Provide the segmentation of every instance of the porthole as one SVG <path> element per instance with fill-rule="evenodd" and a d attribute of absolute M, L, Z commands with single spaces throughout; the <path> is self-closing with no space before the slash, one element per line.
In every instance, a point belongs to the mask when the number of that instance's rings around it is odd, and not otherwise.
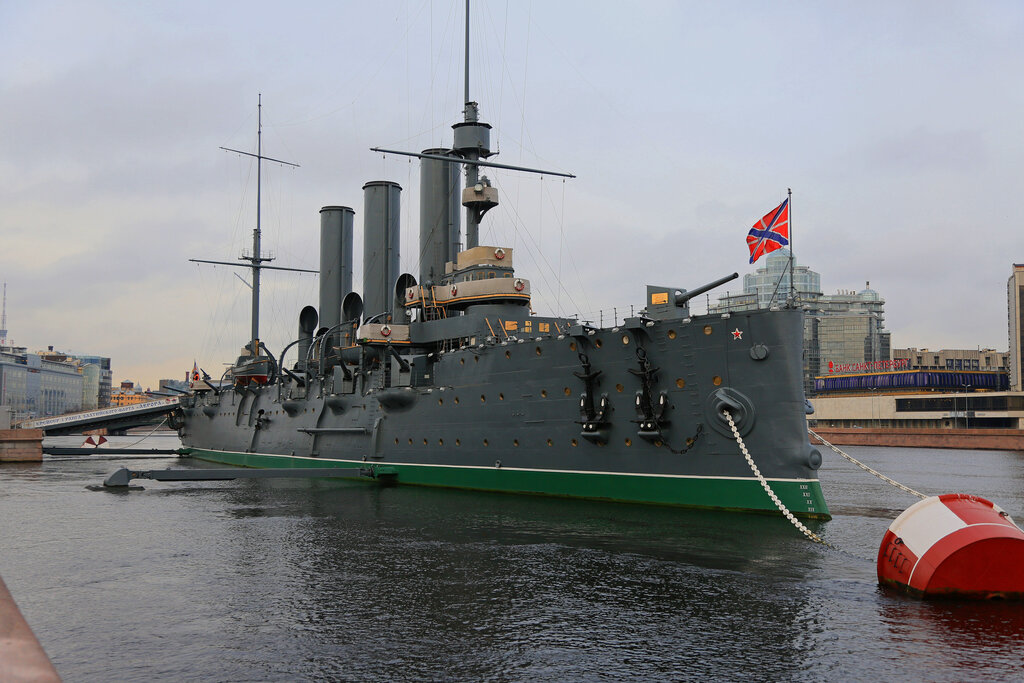
<path fill-rule="evenodd" d="M 540 394 L 542 398 L 546 398 L 547 396 L 547 391 L 545 390 L 541 390 Z"/>
<path fill-rule="evenodd" d="M 669 339 L 676 339 L 677 335 L 676 331 L 671 329 L 669 329 L 667 335 Z"/>
<path fill-rule="evenodd" d="M 461 440 L 457 438 L 455 441 L 455 444 L 457 447 L 461 445 Z"/>
<path fill-rule="evenodd" d="M 424 446 L 428 445 L 428 440 L 427 438 L 423 438 L 423 444 Z"/>
<path fill-rule="evenodd" d="M 616 391 L 620 393 L 624 391 L 624 387 L 621 383 L 617 383 L 619 384 L 616 384 Z"/>
<path fill-rule="evenodd" d="M 631 446 L 632 442 L 630 438 L 625 438 L 625 440 L 624 442 L 627 447 L 630 446 Z"/>
<path fill-rule="evenodd" d="M 549 437 L 546 442 L 548 447 L 553 446 L 553 442 Z"/>
<path fill-rule="evenodd" d="M 438 441 L 438 445 L 443 447 L 444 443 L 443 439 L 439 438 Z"/>
<path fill-rule="evenodd" d="M 676 381 L 676 386 L 679 388 L 684 388 L 686 383 L 684 379 L 682 378 L 677 378 Z"/>
<path fill-rule="evenodd" d="M 536 348 L 535 346 L 535 352 L 537 356 L 541 356 L 542 355 L 542 351 L 541 347 L 537 346 Z"/>
<path fill-rule="evenodd" d="M 594 342 L 595 347 L 597 348 L 601 348 L 602 346 L 602 342 L 600 339 L 596 339 Z"/>
<path fill-rule="evenodd" d="M 712 333 L 712 326 L 710 325 L 705 325 L 703 329 L 705 335 L 711 335 Z"/>
<path fill-rule="evenodd" d="M 483 439 L 483 444 L 485 447 L 489 445 L 488 439 L 484 438 L 486 439 Z"/>
<path fill-rule="evenodd" d="M 443 399 L 439 398 L 438 400 L 438 404 L 439 406 L 443 405 Z"/>
<path fill-rule="evenodd" d="M 457 404 L 461 403 L 460 402 L 459 396 L 458 398 L 457 395 L 454 399 L 454 403 Z"/>
<path fill-rule="evenodd" d="M 465 360 L 464 358 L 460 358 L 460 365 L 465 365 Z"/>
<path fill-rule="evenodd" d="M 713 377 L 712 382 L 715 386 L 720 386 L 722 383 L 722 379 L 721 377 L 717 375 Z"/>
<path fill-rule="evenodd" d="M 399 439 L 396 437 L 394 440 L 395 445 L 399 445 Z"/>
<path fill-rule="evenodd" d="M 413 445 L 413 441 L 412 438 L 409 438 L 408 441 L 408 445 Z"/>
<path fill-rule="evenodd" d="M 577 350 L 577 346 L 575 342 L 570 342 L 570 350 L 575 351 Z"/>
<path fill-rule="evenodd" d="M 573 438 L 571 441 L 571 445 L 574 447 L 575 447 L 579 444 L 578 443 L 577 439 Z"/>
<path fill-rule="evenodd" d="M 513 441 L 513 445 L 514 447 L 518 447 L 519 446 L 519 442 L 518 439 L 514 439 Z"/>
<path fill-rule="evenodd" d="M 631 342 L 628 335 L 623 335 L 622 337 L 622 341 L 623 345 L 627 345 Z"/>
<path fill-rule="evenodd" d="M 503 393 L 499 393 L 499 400 L 501 401 L 505 400 L 504 399 Z"/>
<path fill-rule="evenodd" d="M 481 403 L 483 403 L 487 400 L 486 399 L 485 395 L 481 395 L 480 398 Z"/>
<path fill-rule="evenodd" d="M 478 363 L 479 361 L 479 356 L 474 355 L 474 362 Z"/>
<path fill-rule="evenodd" d="M 511 358 L 511 354 L 509 350 L 506 350 L 504 356 L 505 354 L 506 359 L 510 359 Z"/>
<path fill-rule="evenodd" d="M 565 387 L 564 390 L 563 389 L 565 395 L 567 396 L 571 395 L 571 390 L 569 387 Z"/>

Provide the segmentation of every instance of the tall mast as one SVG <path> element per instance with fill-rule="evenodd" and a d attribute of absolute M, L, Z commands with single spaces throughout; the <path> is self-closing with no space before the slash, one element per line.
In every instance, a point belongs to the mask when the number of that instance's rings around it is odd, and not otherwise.
<path fill-rule="evenodd" d="M 469 85 L 470 45 L 469 37 L 470 27 L 470 1 L 466 0 L 464 121 L 453 126 L 455 133 L 454 149 L 466 162 L 466 189 L 463 195 L 463 204 L 466 208 L 466 250 L 479 245 L 479 224 L 484 213 L 498 204 L 496 188 L 491 188 L 486 178 L 481 179 L 477 162 L 490 156 L 489 142 L 490 124 L 479 122 L 478 111 L 478 104 L 470 99 Z"/>
<path fill-rule="evenodd" d="M 253 232 L 253 243 L 252 254 L 248 256 L 244 254 L 238 258 L 251 262 L 252 276 L 251 333 L 251 351 L 254 356 L 259 355 L 259 319 L 260 297 L 260 282 L 261 270 L 267 267 L 262 264 L 273 259 L 261 255 L 261 183 L 262 161 L 265 160 L 297 168 L 298 164 L 267 157 L 262 155 L 262 113 L 261 94 L 258 94 L 258 103 L 257 154 L 223 147 L 221 149 L 256 158 L 257 162 L 257 191 L 256 226 Z"/>

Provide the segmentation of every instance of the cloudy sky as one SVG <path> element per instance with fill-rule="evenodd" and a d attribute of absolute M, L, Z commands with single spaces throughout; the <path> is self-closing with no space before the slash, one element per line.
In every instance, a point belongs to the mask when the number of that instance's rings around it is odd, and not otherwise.
<path fill-rule="evenodd" d="M 1024 262 L 1022 218 L 1024 131 L 1024 4 L 1017 2 L 556 2 L 479 0 L 473 4 L 471 91 L 503 162 L 575 173 L 574 181 L 491 170 L 503 204 L 486 216 L 481 243 L 514 247 L 517 272 L 532 281 L 537 313 L 619 316 L 642 304 L 646 283 L 692 288 L 732 271 L 748 272 L 745 231 L 792 188 L 796 259 L 820 272 L 824 293 L 871 287 L 883 295 L 894 347 L 1007 348 L 1006 282 L 1013 262 Z M 256 98 L 262 93 L 264 154 L 299 164 L 299 169 L 265 165 L 262 222 L 265 244 L 280 265 L 316 269 L 320 207 L 341 204 L 356 208 L 357 254 L 361 254 L 362 184 L 375 179 L 402 184 L 403 270 L 417 274 L 418 165 L 414 160 L 372 153 L 371 146 L 418 150 L 448 145 L 462 106 L 463 2 L 447 0 L 364 2 L 158 2 L 7 0 L 0 5 L 0 277 L 6 283 L 9 342 L 112 357 L 115 377 L 154 386 L 160 377 L 181 378 L 194 360 L 216 376 L 249 337 L 247 271 L 188 262 L 191 257 L 231 261 L 250 246 L 255 219 L 255 168 L 251 160 L 217 148 L 256 150 Z M 268 272 L 265 276 L 262 336 L 275 353 L 296 336 L 297 310 L 318 301 L 316 276 Z"/>

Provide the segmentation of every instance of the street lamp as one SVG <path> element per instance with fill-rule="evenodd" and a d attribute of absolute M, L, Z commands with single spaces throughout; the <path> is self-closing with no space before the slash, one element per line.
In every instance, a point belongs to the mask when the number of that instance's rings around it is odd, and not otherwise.
<path fill-rule="evenodd" d="M 872 422 L 876 421 L 875 420 L 875 400 L 877 387 L 869 387 L 871 399 L 871 410 Z"/>
<path fill-rule="evenodd" d="M 965 420 L 966 428 L 969 429 L 969 421 L 968 398 L 968 390 L 971 385 L 965 382 L 962 386 L 964 387 L 965 399 Z"/>

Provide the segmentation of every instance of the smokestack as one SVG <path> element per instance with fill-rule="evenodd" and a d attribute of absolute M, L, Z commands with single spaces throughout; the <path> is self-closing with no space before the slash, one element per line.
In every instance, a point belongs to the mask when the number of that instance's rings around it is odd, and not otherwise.
<path fill-rule="evenodd" d="M 298 321 L 298 329 L 299 339 L 297 351 L 300 369 L 305 369 L 305 364 L 315 331 L 317 330 L 318 317 L 316 309 L 311 306 L 305 306 L 300 313 Z"/>
<path fill-rule="evenodd" d="M 364 321 L 392 310 L 393 291 L 399 274 L 400 248 L 400 197 L 401 187 L 396 183 L 388 181 L 375 181 L 364 184 L 364 256 L 363 279 Z"/>
<path fill-rule="evenodd" d="M 321 227 L 320 248 L 320 269 L 319 322 L 322 327 L 330 328 L 340 323 L 341 305 L 344 296 L 352 290 L 352 254 L 354 213 L 353 209 L 343 206 L 327 206 L 320 210 Z"/>
<path fill-rule="evenodd" d="M 460 190 L 460 164 L 430 159 L 421 159 L 420 218 L 419 233 L 420 283 L 426 285 L 439 285 L 444 274 L 446 262 L 454 261 L 459 250 L 461 205 Z M 426 149 L 423 154 L 450 155 L 456 158 L 448 149 Z"/>

